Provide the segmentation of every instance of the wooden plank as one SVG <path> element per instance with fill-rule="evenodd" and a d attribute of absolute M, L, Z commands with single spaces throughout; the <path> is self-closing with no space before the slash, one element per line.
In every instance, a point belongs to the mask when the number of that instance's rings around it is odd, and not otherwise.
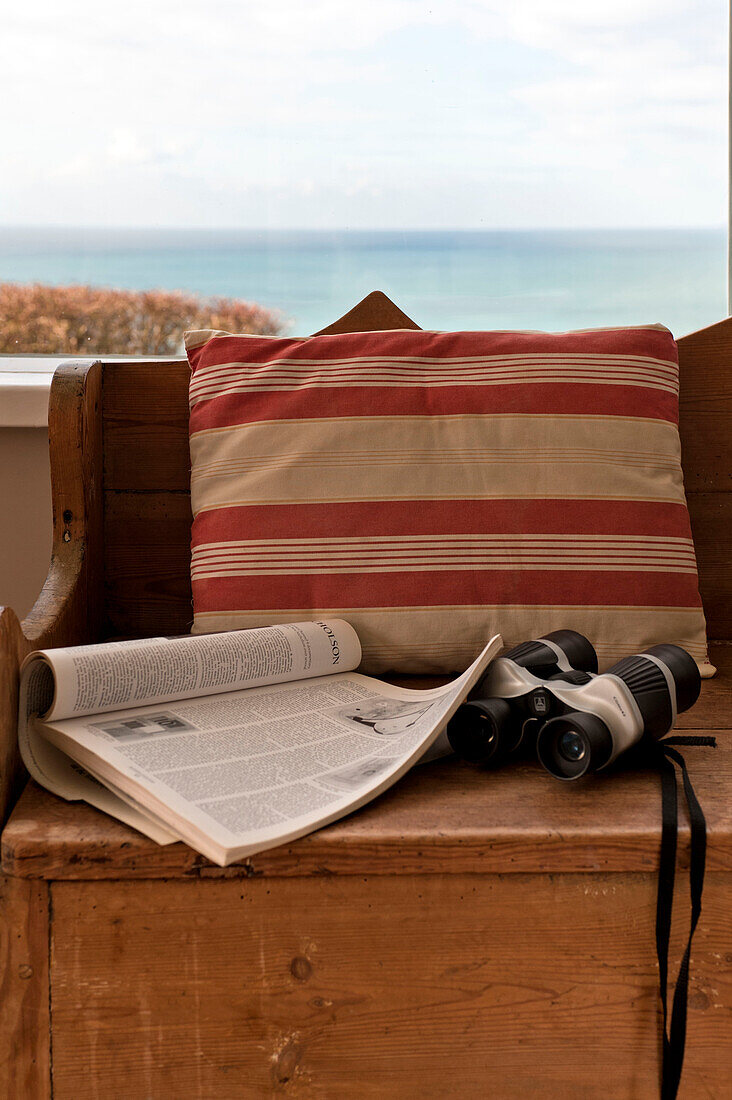
<path fill-rule="evenodd" d="M 728 319 L 679 339 L 680 385 L 680 431 L 682 446 L 682 461 L 687 491 L 728 492 L 732 489 L 732 318 Z"/>
<path fill-rule="evenodd" d="M 183 634 L 190 631 L 193 619 L 190 573 L 190 533 L 192 520 L 189 495 L 185 493 L 107 493 L 105 497 L 105 593 L 108 633 L 114 636 L 138 637 Z"/>
<path fill-rule="evenodd" d="M 165 362 L 106 363 L 104 369 L 102 413 L 104 425 L 104 483 L 107 490 L 146 491 L 188 491 L 190 484 L 190 461 L 188 445 L 188 384 L 190 373 L 187 360 Z"/>
<path fill-rule="evenodd" d="M 456 875 L 395 879 L 366 875 L 349 879 L 184 883 L 62 883 L 54 886 L 54 1097 L 63 1100 L 119 1095 L 140 1096 L 233 1099 L 283 1095 L 328 1098 L 543 1097 L 618 1099 L 658 1096 L 660 1036 L 654 937 L 655 877 L 651 875 L 492 876 Z M 723 1096 L 730 1080 L 732 989 L 728 937 L 731 876 L 709 875 L 693 957 L 686 1064 L 680 1097 Z M 683 920 L 678 922 L 671 956 L 678 961 Z"/>
<path fill-rule="evenodd" d="M 732 493 L 721 492 L 689 493 L 688 502 L 699 573 L 699 586 L 706 617 L 708 639 L 713 640 L 732 639 L 732 633 L 732 530 Z"/>
<path fill-rule="evenodd" d="M 49 937 L 48 914 L 48 887 L 46 883 L 0 878 L 0 1085 L 0 1095 L 9 1098 L 44 1100 L 51 1097 L 48 951 Z"/>
<path fill-rule="evenodd" d="M 327 876 L 378 873 L 389 875 L 460 873 L 546 873 L 656 869 L 660 840 L 660 793 L 656 775 L 624 769 L 571 786 L 558 784 L 533 764 L 511 765 L 500 771 L 481 773 L 451 759 L 414 770 L 389 792 L 354 815 L 294 842 L 256 855 L 225 869 L 219 868 L 183 844 L 160 847 L 125 826 L 83 804 L 67 803 L 29 783 L 3 832 L 2 865 L 5 872 L 19 876 L 64 879 Z M 683 749 L 709 825 L 708 867 L 719 870 L 732 870 L 732 850 L 729 760 L 721 761 L 719 749 L 689 748 Z M 683 811 L 679 850 L 686 852 L 688 832 Z M 729 730 L 716 731 L 720 742 L 729 739 Z"/>
<path fill-rule="evenodd" d="M 217 868 L 182 844 L 160 847 L 128 828 L 83 804 L 65 802 L 29 784 L 2 835 L 3 867 L 7 874 L 61 879 L 325 875 L 555 872 L 570 871 L 643 871 L 657 868 L 660 839 L 660 798 L 658 778 L 627 757 L 610 772 L 568 785 L 552 779 L 534 763 L 524 762 L 486 773 L 450 759 L 415 769 L 385 795 L 353 815 L 296 842 L 254 856 L 228 869 Z M 691 747 L 684 750 L 707 820 L 709 833 L 708 866 L 716 870 L 732 870 L 732 705 L 732 646 L 712 650 L 721 674 L 703 685 L 701 700 L 678 724 L 683 731 L 718 732 L 718 748 Z M 689 829 L 682 823 L 680 846 L 685 852 Z"/>

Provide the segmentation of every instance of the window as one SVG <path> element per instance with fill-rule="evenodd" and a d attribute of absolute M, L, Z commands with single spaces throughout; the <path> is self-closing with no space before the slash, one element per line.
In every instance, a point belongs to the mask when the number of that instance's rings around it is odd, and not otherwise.
<path fill-rule="evenodd" d="M 304 334 L 327 324 L 375 287 L 384 290 L 421 325 L 437 328 L 521 327 L 558 329 L 661 320 L 681 334 L 725 315 L 727 14 L 720 0 L 608 0 L 438 1 L 376 0 L 369 4 L 269 0 L 268 4 L 150 0 L 109 7 L 86 0 L 29 0 L 5 18 L 0 73 L 4 170 L 0 179 L 0 283 L 168 291 L 257 303 L 270 312 L 261 323 Z M 100 302 L 55 294 L 8 299 L 6 290 L 3 353 L 139 352 L 130 337 L 143 307 L 119 296 Z M 158 298 L 156 306 L 183 331 L 195 309 L 192 302 Z"/>

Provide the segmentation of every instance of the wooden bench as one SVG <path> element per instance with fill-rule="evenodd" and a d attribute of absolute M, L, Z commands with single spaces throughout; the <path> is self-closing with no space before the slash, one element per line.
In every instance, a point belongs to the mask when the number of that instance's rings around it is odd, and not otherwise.
<path fill-rule="evenodd" d="M 654 920 L 660 825 L 658 778 L 625 768 L 579 786 L 558 784 L 528 763 L 486 775 L 445 760 L 419 770 L 355 816 L 292 844 L 222 870 L 181 844 L 162 848 L 85 805 L 65 803 L 28 783 L 2 836 L 2 1025 L 0 1029 L 0 1094 L 20 1100 L 106 1098 L 350 1097 L 649 1098 L 658 1095 L 660 1035 Z M 24 653 L 33 648 L 128 636 L 185 633 L 191 624 L 186 363 L 69 363 L 56 374 L 49 407 L 54 516 L 54 554 L 44 591 L 22 627 L 9 609 L 0 614 L 0 810 L 7 812 L 24 783 L 15 748 L 17 670 Z M 718 733 L 718 749 L 689 748 L 686 755 L 709 825 L 708 878 L 693 954 L 687 1051 L 681 1097 L 728 1097 L 732 1075 L 732 744 L 731 738 L 732 318 L 680 340 L 684 469 L 716 676 L 680 726 Z M 373 294 L 328 331 L 417 327 L 382 295 Z M 687 887 L 682 876 L 673 939 L 674 976 L 688 914 Z M 683 814 L 679 864 L 687 859 L 688 832 Z"/>

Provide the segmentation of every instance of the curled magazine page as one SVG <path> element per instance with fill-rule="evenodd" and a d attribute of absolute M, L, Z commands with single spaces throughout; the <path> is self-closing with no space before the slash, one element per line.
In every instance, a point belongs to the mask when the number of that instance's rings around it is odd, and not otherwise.
<path fill-rule="evenodd" d="M 72 801 L 83 800 L 134 827 L 160 843 L 169 843 L 178 838 L 123 797 L 106 789 L 91 773 L 53 744 L 37 726 L 37 719 L 51 720 L 76 715 L 101 714 L 131 704 L 147 704 L 206 694 L 217 695 L 233 688 L 295 680 L 358 666 L 362 652 L 354 629 L 342 619 L 292 624 L 212 635 L 146 639 L 37 651 L 28 655 L 22 665 L 19 695 L 18 740 L 22 760 L 34 780 L 56 795 Z"/>
<path fill-rule="evenodd" d="M 87 763 L 102 780 L 114 782 L 200 852 L 221 865 L 299 837 L 358 808 L 388 788 L 426 752 L 502 646 L 500 637 L 495 637 L 465 673 L 445 686 L 425 691 L 401 688 L 352 672 L 295 683 L 264 686 L 245 691 L 110 714 L 89 719 L 70 719 L 45 728 L 47 737 L 83 765 Z"/>
<path fill-rule="evenodd" d="M 354 669 L 361 661 L 361 647 L 354 628 L 341 619 L 293 623 L 224 633 L 106 643 L 42 651 L 29 655 L 23 666 L 40 659 L 49 666 L 53 690 L 42 714 L 47 719 L 58 719 L 113 711 L 136 704 L 145 705 L 269 684 L 286 682 Z"/>
<path fill-rule="evenodd" d="M 48 710 L 53 696 L 54 687 L 52 670 L 40 656 L 25 664 L 20 686 L 18 734 L 20 752 L 25 765 L 33 779 L 53 793 L 70 801 L 82 800 L 113 816 L 148 836 L 161 845 L 171 843 L 179 839 L 171 830 L 109 789 L 85 769 L 48 741 L 34 727 L 35 716 Z"/>

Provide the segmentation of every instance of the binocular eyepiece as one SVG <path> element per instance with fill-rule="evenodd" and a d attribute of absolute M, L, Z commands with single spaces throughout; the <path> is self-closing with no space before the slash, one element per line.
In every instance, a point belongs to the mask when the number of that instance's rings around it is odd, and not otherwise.
<path fill-rule="evenodd" d="M 494 661 L 472 698 L 460 707 L 447 727 L 448 740 L 456 754 L 472 764 L 493 766 L 525 745 L 535 748 L 541 765 L 558 779 L 571 780 L 604 767 L 644 736 L 662 738 L 674 725 L 678 714 L 690 708 L 700 693 L 700 675 L 696 664 L 686 651 L 675 645 L 657 645 L 640 654 L 623 659 L 598 676 L 597 656 L 589 640 L 575 631 L 561 630 L 518 645 Z"/>

